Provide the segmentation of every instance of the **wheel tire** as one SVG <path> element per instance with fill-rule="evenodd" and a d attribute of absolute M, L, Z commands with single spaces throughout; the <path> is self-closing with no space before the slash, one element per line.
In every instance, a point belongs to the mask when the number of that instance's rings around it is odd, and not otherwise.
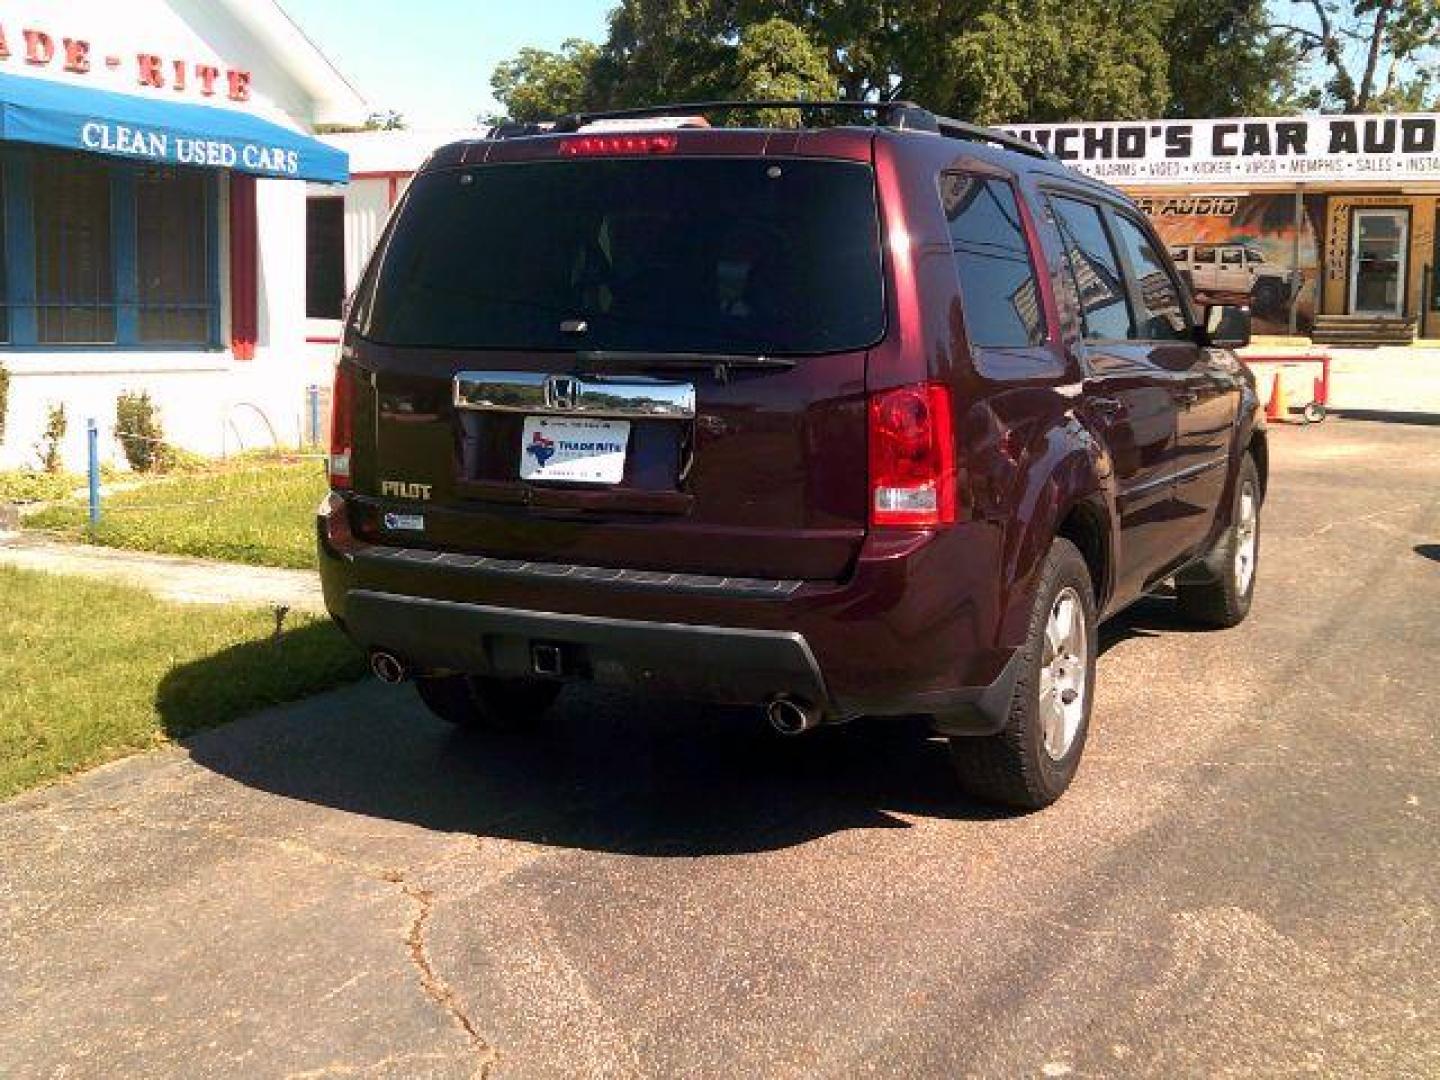
<path fill-rule="evenodd" d="M 1252 457 L 1248 453 L 1243 460 L 1236 482 L 1230 523 L 1212 551 L 1201 563 L 1182 572 L 1175 580 L 1179 610 L 1183 617 L 1200 626 L 1220 629 L 1234 627 L 1247 617 L 1253 600 L 1260 550 L 1260 512 L 1263 502 L 1258 472 Z"/>
<path fill-rule="evenodd" d="M 1054 540 L 1043 567 L 1005 728 L 993 736 L 950 738 L 951 757 L 962 789 L 976 798 L 1025 810 L 1039 810 L 1055 802 L 1072 782 L 1088 735 L 1098 642 L 1094 590 L 1088 568 L 1078 549 L 1067 539 Z M 1056 617 L 1063 599 L 1070 605 L 1070 617 L 1081 622 L 1077 648 L 1074 638 L 1058 653 L 1053 644 L 1057 631 Z M 1077 696 L 1067 703 L 1056 699 L 1068 690 Z"/>
<path fill-rule="evenodd" d="M 561 683 L 538 680 L 515 679 L 511 680 L 455 675 L 417 679 L 414 685 L 421 700 L 434 715 L 448 722 L 467 729 L 511 732 L 533 728 L 554 703 L 562 688 Z"/>
<path fill-rule="evenodd" d="M 1317 402 L 1311 402 L 1304 406 L 1302 414 L 1304 421 L 1308 424 L 1316 424 L 1321 423 L 1327 418 L 1327 407 Z"/>
<path fill-rule="evenodd" d="M 1268 279 L 1257 282 L 1252 293 L 1252 301 L 1255 312 L 1263 316 L 1271 314 L 1279 310 L 1283 304 L 1282 289 L 1280 283 Z"/>

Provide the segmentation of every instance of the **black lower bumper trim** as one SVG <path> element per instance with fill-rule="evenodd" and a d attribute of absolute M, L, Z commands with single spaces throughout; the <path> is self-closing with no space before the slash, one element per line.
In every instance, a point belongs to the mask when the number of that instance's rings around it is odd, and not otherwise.
<path fill-rule="evenodd" d="M 805 639 L 799 633 L 618 619 L 514 609 L 427 599 L 367 590 L 350 590 L 345 602 L 347 632 L 364 648 L 390 650 L 420 671 L 446 670 L 502 677 L 537 676 L 534 659 L 538 645 L 559 657 L 560 675 L 674 696 L 741 704 L 761 703 L 780 693 L 808 701 L 833 712 L 818 665 Z"/>

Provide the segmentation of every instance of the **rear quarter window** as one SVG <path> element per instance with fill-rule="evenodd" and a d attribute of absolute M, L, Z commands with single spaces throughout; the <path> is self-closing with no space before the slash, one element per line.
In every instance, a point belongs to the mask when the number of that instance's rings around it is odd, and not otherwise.
<path fill-rule="evenodd" d="M 1119 341 L 1134 337 L 1134 327 L 1122 268 L 1099 207 L 1094 204 L 1057 196 L 1050 200 L 1052 211 L 1065 248 L 1068 278 L 1081 314 L 1083 337 L 1089 341 Z"/>
<path fill-rule="evenodd" d="M 940 196 L 949 227 L 968 338 L 972 345 L 983 348 L 1032 347 L 1046 343 L 1046 327 L 1040 290 L 1014 186 L 1002 179 L 965 173 L 945 173 L 940 178 Z"/>

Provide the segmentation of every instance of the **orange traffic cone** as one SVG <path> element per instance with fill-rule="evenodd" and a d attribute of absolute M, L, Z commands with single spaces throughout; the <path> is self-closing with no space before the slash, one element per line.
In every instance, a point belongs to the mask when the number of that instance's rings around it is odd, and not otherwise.
<path fill-rule="evenodd" d="M 1283 384 L 1283 368 L 1277 366 L 1272 386 L 1272 390 L 1265 411 L 1267 422 L 1283 422 L 1287 419 L 1288 407 Z"/>

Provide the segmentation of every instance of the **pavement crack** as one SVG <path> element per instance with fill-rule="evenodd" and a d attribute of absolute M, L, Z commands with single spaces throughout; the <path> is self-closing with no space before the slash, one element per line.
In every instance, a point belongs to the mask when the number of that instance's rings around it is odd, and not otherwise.
<path fill-rule="evenodd" d="M 497 1055 L 494 1049 L 481 1034 L 465 1010 L 455 990 L 444 977 L 437 972 L 430 958 L 426 942 L 426 929 L 434 910 L 435 896 L 433 891 L 407 880 L 404 874 L 391 870 L 382 875 L 383 879 L 397 885 L 414 906 L 414 914 L 405 938 L 410 959 L 418 974 L 420 984 L 426 995 L 448 1014 L 465 1035 L 478 1059 L 475 1074 L 477 1080 L 487 1077 Z"/>

